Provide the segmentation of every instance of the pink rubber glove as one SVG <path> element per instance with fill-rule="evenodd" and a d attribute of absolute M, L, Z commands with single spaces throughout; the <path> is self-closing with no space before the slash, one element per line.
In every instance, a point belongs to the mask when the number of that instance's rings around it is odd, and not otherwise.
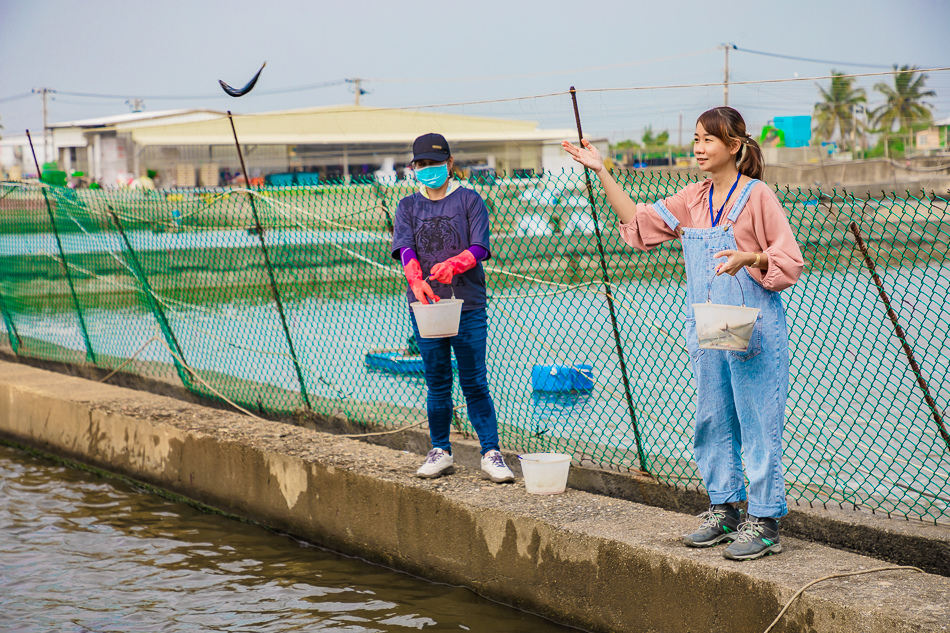
<path fill-rule="evenodd" d="M 436 264 L 431 269 L 429 278 L 444 284 L 449 284 L 452 280 L 453 276 L 463 273 L 475 267 L 477 262 L 474 256 L 470 251 L 466 249 L 459 254 L 444 261 Z"/>
<path fill-rule="evenodd" d="M 409 284 L 410 288 L 418 301 L 427 306 L 429 302 L 427 298 L 435 302 L 439 302 L 439 297 L 435 295 L 430 285 L 424 281 L 421 268 L 419 261 L 415 259 L 411 259 L 404 267 L 404 272 Z"/>

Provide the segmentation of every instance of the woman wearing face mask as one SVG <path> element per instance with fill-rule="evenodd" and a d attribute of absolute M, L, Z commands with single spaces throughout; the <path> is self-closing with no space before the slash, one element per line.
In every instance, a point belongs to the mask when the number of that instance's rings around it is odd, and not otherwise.
<path fill-rule="evenodd" d="M 401 260 L 409 286 L 407 298 L 424 304 L 454 295 L 463 301 L 458 334 L 452 338 L 421 339 L 414 315 L 410 312 L 416 339 L 423 359 L 427 389 L 427 410 L 432 448 L 415 475 L 432 479 L 455 471 L 449 436 L 453 411 L 451 350 L 455 351 L 460 384 L 466 401 L 467 413 L 481 444 L 481 468 L 484 476 L 497 483 L 515 481 L 500 452 L 495 409 L 488 389 L 486 361 L 487 324 L 485 274 L 480 262 L 490 257 L 488 211 L 480 195 L 450 178 L 454 161 L 443 135 L 431 133 L 420 136 L 414 141 L 412 167 L 420 184 L 419 191 L 400 200 L 395 216 L 392 255 Z"/>
<path fill-rule="evenodd" d="M 803 269 L 803 259 L 782 206 L 771 188 L 759 181 L 764 171 L 762 151 L 747 133 L 743 117 L 733 108 L 717 107 L 702 114 L 697 121 L 693 152 L 707 179 L 689 185 L 669 198 L 650 204 L 635 204 L 610 175 L 596 149 L 584 140 L 582 149 L 564 141 L 563 146 L 577 161 L 598 173 L 609 203 L 620 220 L 620 235 L 630 246 L 645 251 L 667 241 L 681 239 L 687 278 L 686 339 L 696 388 L 694 455 L 712 503 L 697 531 L 683 537 L 689 547 L 707 547 L 731 541 L 723 554 L 728 559 L 745 560 L 781 552 L 778 521 L 787 511 L 782 464 L 782 435 L 789 380 L 788 334 L 780 291 L 795 284 Z M 708 289 L 714 303 L 744 304 L 761 309 L 747 353 L 699 348 L 691 304 L 706 302 Z M 742 460 L 749 481 L 748 518 L 744 522 L 737 503 L 747 499 Z M 736 278 L 716 280 L 723 272 Z"/>

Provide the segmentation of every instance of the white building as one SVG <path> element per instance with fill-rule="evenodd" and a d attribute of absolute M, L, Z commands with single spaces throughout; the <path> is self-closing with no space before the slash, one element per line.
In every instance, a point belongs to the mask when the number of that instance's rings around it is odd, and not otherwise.
<path fill-rule="evenodd" d="M 479 166 L 502 173 L 526 175 L 577 169 L 577 165 L 560 147 L 561 140 L 577 138 L 574 129 L 540 129 L 536 122 L 449 114 L 428 111 L 345 105 L 234 116 L 234 124 L 252 178 L 288 172 L 306 172 L 322 179 L 380 173 L 388 177 L 400 177 L 411 156 L 411 142 L 419 135 L 433 131 L 445 134 L 459 167 Z M 54 152 L 59 168 L 69 173 L 78 169 L 106 186 L 125 184 L 149 170 L 157 171 L 160 186 L 218 186 L 224 174 L 238 174 L 240 169 L 230 122 L 224 112 L 208 110 L 176 110 L 160 112 L 145 112 L 52 124 Z M 23 176 L 36 174 L 25 138 L 9 137 L 0 141 L 0 165 L 13 177 L 18 166 Z M 592 140 L 606 154 L 607 140 L 603 138 Z"/>

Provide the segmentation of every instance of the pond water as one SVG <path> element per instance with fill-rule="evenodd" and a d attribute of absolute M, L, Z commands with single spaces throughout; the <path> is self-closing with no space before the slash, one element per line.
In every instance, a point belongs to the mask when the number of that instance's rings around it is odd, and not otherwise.
<path fill-rule="evenodd" d="M 189 505 L 142 492 L 119 480 L 104 478 L 0 445 L 0 629 L 21 632 L 171 632 L 240 631 L 244 632 L 327 631 L 342 633 L 376 633 L 415 630 L 554 633 L 574 630 L 479 597 L 466 589 L 433 583 L 316 547 L 255 525 L 199 511 Z"/>

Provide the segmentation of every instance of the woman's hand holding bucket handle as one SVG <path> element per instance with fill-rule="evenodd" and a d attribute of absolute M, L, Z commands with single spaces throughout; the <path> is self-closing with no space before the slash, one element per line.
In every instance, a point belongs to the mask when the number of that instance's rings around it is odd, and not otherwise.
<path fill-rule="evenodd" d="M 723 257 L 727 258 L 725 262 L 718 264 L 716 268 L 716 275 L 727 274 L 734 276 L 744 267 L 749 267 L 763 269 L 768 269 L 768 255 L 765 253 L 754 253 L 731 250 L 726 250 L 715 253 L 714 258 L 718 259 Z"/>

